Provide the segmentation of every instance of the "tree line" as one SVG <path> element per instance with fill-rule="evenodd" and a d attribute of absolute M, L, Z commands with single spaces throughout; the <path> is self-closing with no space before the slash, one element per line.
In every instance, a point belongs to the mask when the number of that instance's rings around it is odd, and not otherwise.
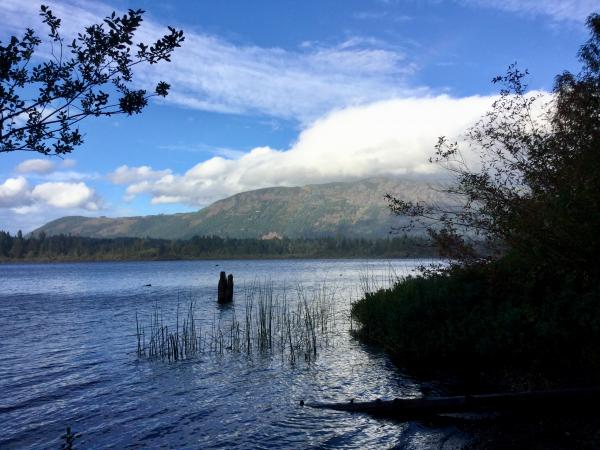
<path fill-rule="evenodd" d="M 64 261 L 155 260 L 241 258 L 322 258 L 336 257 L 347 258 L 360 257 L 385 258 L 402 257 L 424 257 L 435 256 L 436 252 L 427 239 L 405 236 L 375 239 L 336 237 L 328 237 L 309 239 L 275 239 L 271 240 L 227 238 L 216 236 L 196 236 L 187 240 L 174 240 L 126 237 L 118 238 L 94 238 L 61 234 L 49 236 L 42 232 L 36 235 L 24 236 L 21 231 L 12 236 L 9 232 L 0 231 L 0 261 Z"/>

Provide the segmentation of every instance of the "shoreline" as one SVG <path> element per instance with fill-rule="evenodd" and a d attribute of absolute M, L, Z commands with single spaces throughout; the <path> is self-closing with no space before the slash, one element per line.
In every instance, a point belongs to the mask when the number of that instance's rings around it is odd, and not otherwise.
<path fill-rule="evenodd" d="M 262 260 L 266 261 L 289 260 L 361 260 L 420 260 L 441 261 L 445 259 L 435 256 L 404 255 L 402 256 L 396 255 L 374 256 L 363 255 L 349 256 L 325 256 L 319 255 L 305 256 L 283 255 L 279 256 L 275 255 L 241 255 L 237 256 L 214 256 L 185 258 L 142 258 L 120 259 L 72 259 L 68 258 L 62 259 L 18 259 L 0 260 L 0 265 L 56 264 L 65 263 L 107 263 L 130 262 L 157 262 L 180 261 L 231 261 Z"/>

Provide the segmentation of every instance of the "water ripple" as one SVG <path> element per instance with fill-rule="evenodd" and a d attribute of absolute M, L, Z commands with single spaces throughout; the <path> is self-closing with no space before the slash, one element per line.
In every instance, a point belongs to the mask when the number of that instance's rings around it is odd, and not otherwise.
<path fill-rule="evenodd" d="M 399 374 L 384 355 L 365 348 L 353 341 L 346 332 L 334 336 L 335 345 L 322 351 L 313 364 L 293 366 L 277 357 L 248 357 L 244 355 L 207 355 L 177 364 L 135 360 L 135 313 L 146 315 L 159 303 L 168 321 L 178 304 L 195 297 L 201 323 L 206 327 L 215 317 L 226 320 L 232 309 L 218 309 L 215 300 L 215 265 L 236 275 L 236 287 L 277 274 L 274 286 L 277 294 L 300 282 L 308 291 L 329 279 L 337 285 L 340 309 L 347 310 L 358 289 L 359 274 L 368 266 L 373 273 L 389 270 L 388 262 L 329 261 L 240 261 L 66 264 L 46 265 L 0 265 L 0 390 L 0 448 L 60 448 L 60 438 L 67 425 L 82 436 L 76 442 L 80 448 L 319 448 L 369 448 L 392 447 L 421 448 L 454 432 L 428 430 L 411 424 L 383 422 L 368 417 L 299 407 L 299 400 L 338 401 L 420 395 L 419 384 Z M 396 272 L 407 272 L 419 262 L 396 261 L 391 263 Z M 151 281 L 152 289 L 142 287 Z M 339 273 L 347 284 L 341 285 Z"/>

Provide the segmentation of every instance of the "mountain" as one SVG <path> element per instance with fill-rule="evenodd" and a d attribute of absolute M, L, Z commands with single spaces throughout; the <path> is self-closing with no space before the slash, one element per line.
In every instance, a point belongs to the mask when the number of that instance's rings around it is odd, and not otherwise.
<path fill-rule="evenodd" d="M 171 239 L 189 238 L 195 235 L 216 235 L 224 237 L 251 238 L 270 238 L 287 237 L 292 238 L 333 236 L 342 235 L 350 237 L 386 237 L 392 226 L 399 224 L 399 219 L 390 213 L 384 195 L 388 193 L 407 200 L 433 201 L 440 195 L 429 188 L 427 182 L 389 178 L 371 178 L 358 181 L 309 185 L 301 187 L 273 187 L 244 192 L 218 201 L 196 212 L 175 214 L 116 218 L 74 216 L 57 219 L 35 230 L 34 235 L 44 231 L 47 235 L 68 234 L 92 237 L 147 237 Z"/>

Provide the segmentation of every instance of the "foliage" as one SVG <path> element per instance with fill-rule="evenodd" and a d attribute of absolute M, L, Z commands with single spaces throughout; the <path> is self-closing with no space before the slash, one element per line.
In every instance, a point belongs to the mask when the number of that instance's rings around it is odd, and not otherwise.
<path fill-rule="evenodd" d="M 458 144 L 440 138 L 432 161 L 450 170 L 456 181 L 446 192 L 461 200 L 456 209 L 408 202 L 389 197 L 393 212 L 408 215 L 426 227 L 442 253 L 455 259 L 449 266 L 401 281 L 393 288 L 368 294 L 353 306 L 353 314 L 362 326 L 359 335 L 366 340 L 385 346 L 407 366 L 446 368 L 471 367 L 476 371 L 486 367 L 549 372 L 561 368 L 569 372 L 568 378 L 594 377 L 600 367 L 600 266 L 597 256 L 600 249 L 600 60 L 600 15 L 591 15 L 588 20 L 591 36 L 578 53 L 584 67 L 577 76 L 567 72 L 556 77 L 552 101 L 541 108 L 535 105 L 542 99 L 527 93 L 523 72 L 511 65 L 507 74 L 494 80 L 505 85 L 491 111 L 467 134 L 472 150 L 481 157 L 479 170 L 470 170 Z M 484 257 L 472 243 L 477 236 L 485 238 L 492 252 Z"/>
<path fill-rule="evenodd" d="M 0 231 L 0 261 L 39 261 L 122 260 L 184 259 L 203 258 L 237 258 L 334 257 L 403 257 L 434 256 L 430 244 L 424 239 L 404 237 L 377 240 L 342 238 L 300 239 L 276 239 L 270 240 L 223 238 L 216 236 L 196 236 L 188 240 L 171 240 L 144 238 L 123 238 L 105 239 L 65 235 L 47 236 L 44 232 L 25 238 L 20 231 L 15 237 L 9 233 Z"/>
<path fill-rule="evenodd" d="M 109 116 L 117 114 L 136 114 L 141 112 L 151 96 L 167 96 L 170 85 L 162 81 L 158 83 L 153 93 L 149 94 L 144 90 L 132 88 L 134 67 L 142 63 L 155 64 L 161 61 L 170 61 L 172 53 L 184 40 L 182 31 L 169 27 L 169 32 L 151 44 L 133 43 L 134 36 L 141 24 L 144 10 L 130 10 L 120 18 L 114 12 L 101 23 L 89 26 L 68 44 L 60 33 L 61 22 L 46 5 L 42 5 L 40 13 L 43 22 L 49 28 L 50 56 L 33 65 L 41 40 L 32 29 L 27 29 L 21 38 L 14 36 L 4 45 L 0 44 L 0 153 L 20 150 L 36 152 L 48 155 L 60 155 L 71 152 L 74 148 L 82 144 L 83 138 L 77 125 L 82 120 L 90 116 Z"/>
<path fill-rule="evenodd" d="M 366 294 L 364 298 L 353 305 L 352 314 L 362 325 L 358 333 L 363 340 L 384 346 L 405 367 L 423 369 L 459 369 L 477 372 L 489 368 L 498 369 L 535 371 L 600 367 L 597 349 L 600 342 L 600 291 L 598 287 L 583 292 L 575 278 L 559 280 L 541 288 L 534 278 L 527 277 L 527 269 L 520 261 L 504 259 L 498 262 L 463 267 L 455 266 L 445 272 L 409 278 L 388 289 Z M 526 273 L 524 277 L 514 275 Z"/>
<path fill-rule="evenodd" d="M 556 78 L 552 100 L 544 104 L 544 97 L 527 93 L 524 73 L 513 64 L 505 76 L 495 78 L 494 82 L 503 84 L 504 88 L 490 110 L 466 135 L 472 153 L 480 157 L 478 168 L 471 170 L 467 158 L 457 143 L 440 137 L 432 162 L 440 165 L 453 173 L 455 182 L 445 190 L 456 199 L 460 207 L 452 208 L 407 202 L 389 196 L 390 206 L 395 213 L 408 215 L 428 228 L 429 233 L 446 255 L 466 263 L 481 257 L 471 244 L 473 236 L 483 237 L 494 250 L 493 257 L 500 257 L 511 251 L 526 255 L 532 264 L 544 268 L 568 264 L 570 270 L 598 272 L 595 257 L 600 248 L 597 232 L 600 227 L 600 125 L 600 15 L 591 15 L 588 20 L 591 37 L 578 53 L 584 66 L 578 75 L 565 72 Z"/>

